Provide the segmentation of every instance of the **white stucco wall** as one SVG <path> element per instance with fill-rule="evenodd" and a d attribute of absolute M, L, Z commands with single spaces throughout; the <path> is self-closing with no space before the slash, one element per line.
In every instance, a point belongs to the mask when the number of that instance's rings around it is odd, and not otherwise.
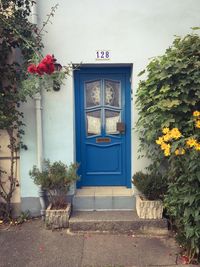
<path fill-rule="evenodd" d="M 104 63 L 95 61 L 95 53 L 97 49 L 107 49 L 111 51 L 111 58 L 109 63 L 134 63 L 132 81 L 133 94 L 135 94 L 138 82 L 137 74 L 145 67 L 151 57 L 157 56 L 163 54 L 165 50 L 172 42 L 175 35 L 184 35 L 191 32 L 191 27 L 195 26 L 199 26 L 200 0 L 163 0 L 159 1 L 151 0 L 54 0 L 49 1 L 38 0 L 38 20 L 40 24 L 44 21 L 52 6 L 58 3 L 59 5 L 55 15 L 51 20 L 53 24 L 49 24 L 46 29 L 48 32 L 44 37 L 45 50 L 44 54 L 50 53 L 55 55 L 59 62 L 63 65 L 70 62 L 75 63 Z M 44 139 L 44 156 L 52 160 L 62 160 L 68 162 L 73 161 L 74 157 L 74 132 L 73 79 L 69 77 L 66 83 L 59 92 L 44 92 L 43 99 Z M 34 105 L 26 105 L 25 108 L 26 113 L 25 118 L 27 126 L 25 139 L 25 143 L 29 146 L 29 151 L 21 151 L 21 170 L 22 196 L 37 196 L 37 191 L 28 177 L 28 171 L 36 161 L 35 143 L 35 128 Z M 133 172 L 144 168 L 145 162 L 137 159 L 137 136 L 133 131 L 132 140 L 132 168 Z M 132 126 L 134 126 L 137 117 L 133 98 Z"/>

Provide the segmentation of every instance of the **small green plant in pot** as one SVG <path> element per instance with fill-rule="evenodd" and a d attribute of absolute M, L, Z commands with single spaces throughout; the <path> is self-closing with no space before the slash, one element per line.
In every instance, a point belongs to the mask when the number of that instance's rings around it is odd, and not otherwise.
<path fill-rule="evenodd" d="M 63 228 L 68 226 L 68 222 L 71 210 L 71 203 L 67 203 L 67 194 L 69 190 L 71 184 L 76 181 L 79 177 L 77 174 L 78 165 L 75 163 L 68 166 L 63 163 L 59 161 L 52 163 L 48 160 L 44 160 L 43 169 L 41 172 L 35 165 L 29 173 L 33 180 L 35 184 L 41 186 L 43 190 L 47 191 L 48 199 L 50 204 L 47 209 L 46 212 L 45 220 L 47 228 Z"/>
<path fill-rule="evenodd" d="M 132 182 L 137 189 L 138 189 L 139 193 L 136 197 L 136 210 L 139 217 L 145 219 L 158 219 L 162 218 L 163 209 L 163 205 L 162 201 L 167 189 L 167 183 L 166 179 L 163 178 L 162 175 L 154 174 L 147 174 L 149 173 L 144 174 L 143 172 L 136 172 L 133 177 Z"/>

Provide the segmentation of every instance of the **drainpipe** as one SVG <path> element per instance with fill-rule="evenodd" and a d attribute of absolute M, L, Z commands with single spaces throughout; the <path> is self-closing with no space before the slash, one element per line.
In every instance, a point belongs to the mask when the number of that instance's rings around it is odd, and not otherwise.
<path fill-rule="evenodd" d="M 42 97 L 41 96 L 41 92 L 39 92 L 35 95 L 34 99 L 35 99 L 36 120 L 36 129 L 37 149 L 37 166 L 40 171 L 42 171 L 43 153 L 43 135 L 42 131 L 43 127 L 42 122 L 42 110 L 41 101 Z M 42 220 L 44 220 L 46 207 L 45 202 L 45 194 L 44 189 L 43 191 L 41 187 L 39 187 L 38 193 L 41 206 L 41 211 L 40 211 L 42 218 Z M 36 3 L 35 3 L 32 8 L 32 23 L 37 24 L 37 8 Z"/>
<path fill-rule="evenodd" d="M 42 124 L 42 113 L 41 98 L 41 94 L 40 92 L 36 94 L 34 98 L 35 100 L 36 119 L 36 127 L 37 145 L 37 165 L 39 170 L 42 171 L 43 152 L 43 143 Z M 40 187 L 39 188 L 38 193 L 41 206 L 41 211 L 40 211 L 42 218 L 42 220 L 44 220 L 46 207 L 45 202 L 45 194 L 44 190 Z"/>

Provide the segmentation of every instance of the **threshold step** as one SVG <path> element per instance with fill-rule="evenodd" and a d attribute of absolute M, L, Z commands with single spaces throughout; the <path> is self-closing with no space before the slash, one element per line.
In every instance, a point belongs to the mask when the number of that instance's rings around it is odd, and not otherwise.
<path fill-rule="evenodd" d="M 104 187 L 106 186 L 102 186 L 98 187 L 82 187 L 81 189 L 77 189 L 76 192 L 76 196 L 94 196 L 92 197 L 99 196 L 132 196 L 133 194 L 133 190 L 130 188 L 128 188 L 120 186 L 110 186 Z"/>
<path fill-rule="evenodd" d="M 69 227 L 70 231 L 75 232 L 82 232 L 86 231 L 86 232 L 90 231 L 94 232 L 96 231 L 100 232 L 123 233 L 142 234 L 161 235 L 168 235 L 167 219 L 159 219 L 154 220 L 152 219 L 148 220 L 144 219 L 140 219 L 134 211 L 74 211 L 71 216 L 69 223 Z"/>
<path fill-rule="evenodd" d="M 120 186 L 110 186 L 108 187 L 102 186 L 100 187 L 82 187 L 81 189 L 77 189 L 75 194 L 73 198 L 73 210 L 79 211 L 112 210 L 135 210 L 135 196 L 133 195 L 133 191 L 132 189 Z"/>
<path fill-rule="evenodd" d="M 135 200 L 135 196 L 106 196 L 102 195 L 90 196 L 85 195 L 79 196 L 81 195 L 75 195 L 72 202 L 73 204 L 73 210 L 78 211 L 86 211 L 115 210 L 135 210 L 136 203 Z"/>

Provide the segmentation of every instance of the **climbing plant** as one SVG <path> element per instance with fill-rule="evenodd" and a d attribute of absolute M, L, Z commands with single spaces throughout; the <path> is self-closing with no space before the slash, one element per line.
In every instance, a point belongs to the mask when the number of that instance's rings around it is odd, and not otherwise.
<path fill-rule="evenodd" d="M 31 9 L 35 2 L 30 0 L 0 0 L 0 74 L 0 129 L 7 132 L 9 139 L 8 148 L 10 152 L 10 169 L 7 174 L 3 169 L 0 173 L 0 200 L 3 199 L 6 204 L 5 219 L 11 219 L 11 200 L 18 182 L 14 172 L 14 166 L 16 163 L 16 154 L 19 148 L 27 148 L 21 141 L 21 138 L 24 133 L 23 126 L 23 114 L 20 110 L 21 103 L 25 101 L 27 96 L 32 96 L 42 88 L 34 86 L 30 86 L 30 81 L 35 78 L 35 76 L 31 77 L 29 72 L 27 72 L 27 68 L 34 59 L 41 60 L 42 58 L 42 51 L 43 45 L 42 40 L 42 36 L 44 32 L 44 28 L 54 14 L 57 6 L 53 7 L 44 22 L 40 30 L 36 24 L 30 22 Z M 38 74 L 38 80 L 42 80 L 41 79 Z M 5 174 L 7 178 L 5 183 Z"/>
<path fill-rule="evenodd" d="M 165 54 L 152 60 L 144 71 L 142 71 L 139 75 L 146 73 L 146 79 L 140 82 L 137 92 L 137 106 L 139 113 L 139 118 L 136 127 L 139 134 L 140 142 L 140 150 L 150 159 L 152 163 L 149 167 L 150 172 L 159 172 L 168 180 L 168 190 L 165 196 L 165 204 L 168 214 L 176 227 L 178 240 L 185 250 L 185 259 L 187 259 L 187 263 L 200 260 L 200 190 L 200 167 L 199 163 L 200 157 L 200 65 L 200 35 L 193 33 L 182 38 L 176 37 L 171 47 L 166 50 Z"/>
<path fill-rule="evenodd" d="M 165 127 L 177 127 L 182 131 L 186 133 L 191 131 L 188 123 L 190 120 L 192 111 L 200 109 L 200 52 L 200 37 L 196 34 L 187 34 L 184 38 L 176 37 L 171 47 L 167 49 L 164 55 L 157 57 L 150 61 L 146 69 L 142 71 L 139 75 L 146 73 L 147 77 L 145 80 L 140 81 L 137 93 L 137 99 L 136 103 L 139 114 L 139 118 L 136 127 L 139 134 L 140 142 L 140 151 L 144 151 L 146 156 L 150 157 L 154 164 L 159 165 L 165 157 L 159 153 L 155 141 L 161 133 L 161 129 Z"/>
<path fill-rule="evenodd" d="M 23 0 L 18 1 L 14 0 L 1 0 L 0 4 L 0 71 L 1 75 L 0 80 L 0 129 L 7 132 L 9 139 L 8 147 L 10 152 L 10 171 L 6 174 L 7 178 L 5 182 L 2 174 L 0 177 L 0 196 L 6 203 L 5 214 L 6 219 L 10 219 L 11 215 L 11 201 L 13 193 L 18 182 L 14 173 L 14 166 L 16 163 L 16 153 L 22 143 L 20 142 L 20 138 L 23 133 L 22 128 L 23 124 L 22 120 L 23 116 L 19 109 L 20 103 L 26 99 L 24 95 L 20 93 L 20 85 L 26 74 L 27 65 L 32 56 L 42 48 L 41 38 L 36 34 L 37 30 L 37 26 L 33 24 L 29 21 L 29 16 L 31 12 L 31 6 L 35 2 Z"/>

